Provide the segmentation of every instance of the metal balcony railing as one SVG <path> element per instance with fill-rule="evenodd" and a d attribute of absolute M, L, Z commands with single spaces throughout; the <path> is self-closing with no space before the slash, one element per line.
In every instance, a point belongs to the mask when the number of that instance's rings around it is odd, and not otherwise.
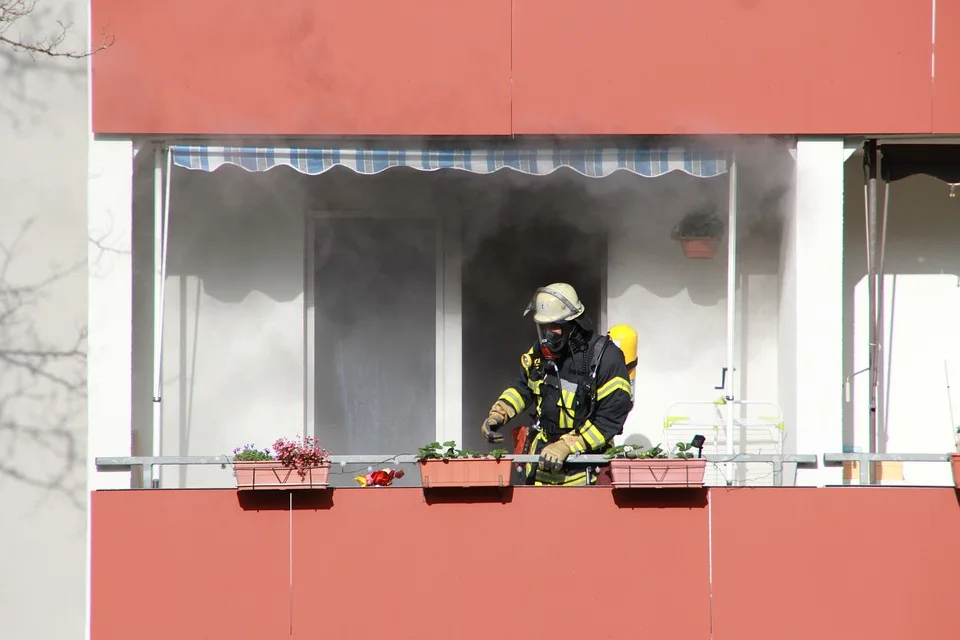
<path fill-rule="evenodd" d="M 121 472 L 131 471 L 136 467 L 139 471 L 139 477 L 144 488 L 161 488 L 151 481 L 153 468 L 160 466 L 190 466 L 217 465 L 224 469 L 233 464 L 232 457 L 228 455 L 213 456 L 153 456 L 97 457 L 95 461 L 98 471 Z M 709 463 L 719 465 L 766 463 L 773 465 L 773 486 L 782 486 L 784 465 L 794 465 L 801 467 L 817 467 L 818 457 L 812 454 L 752 454 L 743 453 L 730 456 L 722 455 L 703 455 Z M 390 465 L 416 464 L 418 459 L 415 455 L 404 454 L 400 455 L 335 455 L 329 458 L 332 465 L 344 468 L 348 465 Z M 609 461 L 604 455 L 588 454 L 568 457 L 568 464 L 586 465 L 588 473 L 598 471 L 599 467 L 608 465 Z M 536 463 L 540 457 L 533 455 L 508 455 L 503 457 L 517 464 Z"/>
<path fill-rule="evenodd" d="M 859 482 L 861 486 L 871 484 L 871 465 L 866 463 L 885 462 L 948 462 L 952 459 L 950 453 L 936 454 L 925 453 L 893 454 L 865 453 L 852 452 L 848 453 L 827 453 L 823 455 L 824 465 L 832 467 L 840 466 L 848 462 L 857 462 L 859 469 Z"/>

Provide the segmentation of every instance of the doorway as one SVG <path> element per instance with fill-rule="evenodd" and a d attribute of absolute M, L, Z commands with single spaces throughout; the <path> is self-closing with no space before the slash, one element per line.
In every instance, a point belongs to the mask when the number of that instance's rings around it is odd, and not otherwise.
<path fill-rule="evenodd" d="M 536 334 L 530 316 L 524 317 L 523 312 L 537 288 L 555 282 L 568 282 L 575 287 L 595 327 L 601 329 L 607 256 L 607 238 L 602 226 L 575 224 L 548 214 L 513 216 L 479 241 L 471 254 L 465 257 L 462 272 L 462 335 L 463 339 L 462 402 L 463 447 L 479 451 L 495 449 L 481 437 L 480 427 L 490 408 L 500 394 L 521 372 L 520 356 L 534 344 Z M 530 424 L 524 413 L 501 430 L 507 437 L 502 448 L 513 449 L 508 435 L 514 424 Z M 465 225 L 464 237 L 471 233 L 470 225 Z"/>
<path fill-rule="evenodd" d="M 436 333 L 437 278 L 436 271 L 438 227 L 435 217 L 368 213 L 364 215 L 327 215 L 314 221 L 311 267 L 314 293 L 314 433 L 326 447 L 340 454 L 375 454 L 412 451 L 436 438 Z"/>

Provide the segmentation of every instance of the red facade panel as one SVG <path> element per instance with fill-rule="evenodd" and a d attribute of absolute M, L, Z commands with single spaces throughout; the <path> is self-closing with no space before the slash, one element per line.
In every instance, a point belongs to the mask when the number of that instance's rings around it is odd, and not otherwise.
<path fill-rule="evenodd" d="M 218 0 L 92 0 L 92 32 L 113 34 L 116 44 L 93 58 L 93 127 L 98 134 L 238 134 L 253 135 L 506 134 L 510 132 L 510 0 L 419 0 L 413 3 L 384 0 L 286 0 L 269 4 Z"/>
<path fill-rule="evenodd" d="M 960 0 L 937 0 L 936 9 L 935 63 L 934 68 L 933 132 L 944 134 L 960 134 L 960 40 L 955 33 L 960 22 Z"/>
<path fill-rule="evenodd" d="M 92 590 L 92 640 L 166 640 L 171 637 L 228 638 L 235 640 L 323 636 L 433 639 L 631 637 L 805 640 L 814 637 L 953 640 L 958 636 L 950 614 L 960 586 L 960 508 L 953 488 L 712 488 L 708 509 L 705 492 L 660 490 L 621 494 L 605 489 L 524 488 L 515 490 L 508 502 L 495 493 L 457 493 L 455 499 L 424 495 L 419 489 L 354 489 L 293 494 L 292 513 L 289 493 L 259 492 L 241 497 L 233 490 L 106 491 L 93 493 Z"/>
<path fill-rule="evenodd" d="M 950 488 L 748 489 L 712 490 L 714 629 L 716 638 L 803 640 L 822 637 L 844 638 L 952 640 L 960 636 L 951 617 L 960 588 L 960 548 L 956 541 L 960 526 L 958 494 Z"/>
<path fill-rule="evenodd" d="M 709 638 L 708 536 L 705 492 L 623 499 L 619 506 L 608 490 L 516 489 L 511 502 L 479 501 L 428 504 L 419 489 L 339 491 L 330 512 L 294 511 L 294 631 L 298 634 L 321 618 L 329 637 L 372 637 L 380 635 L 421 640 L 513 638 Z M 331 579 L 316 579 L 327 572 Z"/>
<path fill-rule="evenodd" d="M 254 639 L 296 637 L 381 637 L 423 640 L 554 637 L 559 638 L 622 637 L 709 637 L 708 524 L 705 492 L 665 492 L 615 501 L 609 490 L 532 489 L 515 491 L 510 502 L 502 503 L 497 493 L 458 494 L 459 501 L 425 501 L 421 490 L 398 488 L 295 493 L 292 519 L 286 493 L 260 492 L 239 502 L 237 491 L 95 491 L 92 596 L 94 613 L 92 640 L 127 640 L 135 628 L 137 640 L 167 640 L 172 637 Z"/>
<path fill-rule="evenodd" d="M 518 134 L 792 134 L 913 133 L 931 132 L 931 2 L 892 0 L 807 0 L 801 3 L 768 0 L 675 0 L 671 2 L 641 0 L 515 0 L 513 36 L 514 132 Z"/>
<path fill-rule="evenodd" d="M 92 493 L 91 639 L 95 640 L 197 638 L 263 639 L 288 637 L 290 593 L 288 563 L 289 513 L 285 511 L 243 511 L 238 505 L 236 492 L 216 491 L 114 491 Z"/>
<path fill-rule="evenodd" d="M 269 8 L 224 0 L 148 2 L 144 0 L 92 0 L 93 32 L 114 35 L 115 45 L 93 57 L 94 132 L 107 134 L 228 135 L 367 135 L 630 134 L 790 134 L 925 133 L 960 129 L 960 54 L 948 27 L 957 20 L 958 0 L 941 0 L 938 10 L 938 99 L 934 106 L 931 67 L 932 2 L 889 0 L 809 0 L 800 4 L 762 0 L 678 0 L 669 4 L 647 0 L 421 0 L 412 4 L 383 0 L 289 0 Z"/>

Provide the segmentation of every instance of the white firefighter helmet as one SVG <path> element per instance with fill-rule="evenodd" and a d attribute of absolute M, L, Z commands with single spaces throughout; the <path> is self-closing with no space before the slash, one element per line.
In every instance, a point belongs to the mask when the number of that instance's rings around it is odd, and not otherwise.
<path fill-rule="evenodd" d="M 538 288 L 530 304 L 524 312 L 525 317 L 530 311 L 534 312 L 533 321 L 538 324 L 564 323 L 578 318 L 584 314 L 585 308 L 573 286 L 566 283 L 554 283 L 544 287 Z"/>

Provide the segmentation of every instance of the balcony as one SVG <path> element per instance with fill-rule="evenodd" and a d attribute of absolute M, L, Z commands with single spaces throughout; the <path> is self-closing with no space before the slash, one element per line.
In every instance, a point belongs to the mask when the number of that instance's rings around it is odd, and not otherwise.
<path fill-rule="evenodd" d="M 176 637 L 250 639 L 383 636 L 397 639 L 635 637 L 744 639 L 793 638 L 956 639 L 956 627 L 945 617 L 960 590 L 960 507 L 953 487 L 713 487 L 690 489 L 644 489 L 515 487 L 502 490 L 462 489 L 441 493 L 409 487 L 240 492 L 232 488 L 98 491 L 92 495 L 92 640 L 136 637 L 141 640 Z M 154 459 L 99 459 L 101 471 L 146 464 L 147 478 Z M 784 466 L 818 464 L 814 456 L 791 456 Z M 859 454 L 827 454 L 823 464 L 841 464 Z M 365 463 L 356 457 L 333 463 L 344 470 Z M 198 461 L 216 466 L 226 461 L 212 457 Z"/>

